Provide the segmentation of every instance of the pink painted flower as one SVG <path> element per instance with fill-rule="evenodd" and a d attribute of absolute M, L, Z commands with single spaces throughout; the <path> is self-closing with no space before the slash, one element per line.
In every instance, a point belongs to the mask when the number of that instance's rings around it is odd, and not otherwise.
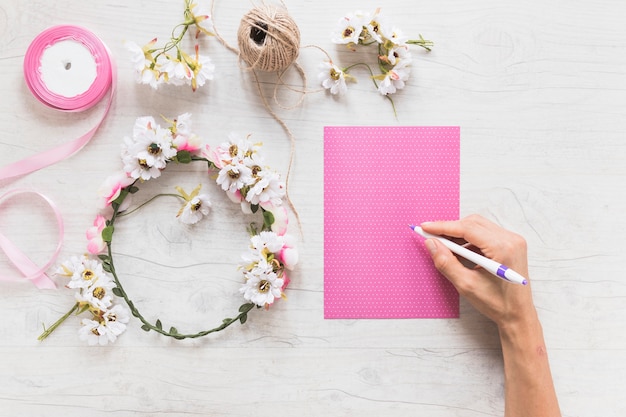
<path fill-rule="evenodd" d="M 259 205 L 265 210 L 271 212 L 274 218 L 274 222 L 271 226 L 271 230 L 280 236 L 284 236 L 287 230 L 289 221 L 287 209 L 280 205 L 275 205 L 270 202 L 266 202 Z"/>
<path fill-rule="evenodd" d="M 88 240 L 88 244 L 87 249 L 89 253 L 96 255 L 104 252 L 107 246 L 102 237 L 102 232 L 106 225 L 106 220 L 103 216 L 99 215 L 95 218 L 92 228 L 87 229 L 86 234 Z"/>
<path fill-rule="evenodd" d="M 295 246 L 295 238 L 289 235 L 283 235 L 284 242 L 283 246 L 278 255 L 279 258 L 287 270 L 292 270 L 298 262 L 299 256 L 298 252 Z"/>
<path fill-rule="evenodd" d="M 124 172 L 119 172 L 115 174 L 108 177 L 101 186 L 98 191 L 98 193 L 103 199 L 103 206 L 105 207 L 110 206 L 113 201 L 118 198 L 120 194 L 122 189 L 130 185 L 134 182 L 134 179 L 130 177 Z"/>

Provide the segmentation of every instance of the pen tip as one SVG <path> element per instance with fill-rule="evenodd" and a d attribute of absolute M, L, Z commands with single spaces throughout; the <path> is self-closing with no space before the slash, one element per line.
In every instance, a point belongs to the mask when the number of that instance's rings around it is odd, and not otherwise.
<path fill-rule="evenodd" d="M 408 225 L 413 231 L 415 228 L 415 226 L 410 224 Z"/>

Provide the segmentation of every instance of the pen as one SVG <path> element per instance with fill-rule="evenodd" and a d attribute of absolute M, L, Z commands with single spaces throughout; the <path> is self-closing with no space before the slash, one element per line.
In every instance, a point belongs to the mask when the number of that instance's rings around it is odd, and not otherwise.
<path fill-rule="evenodd" d="M 420 226 L 409 225 L 409 227 L 417 233 L 425 238 L 436 239 L 438 240 L 454 253 L 480 266 L 492 274 L 506 281 L 518 284 L 525 285 L 527 284 L 527 280 L 521 275 L 508 267 L 481 255 L 451 241 L 451 240 L 425 232 Z"/>

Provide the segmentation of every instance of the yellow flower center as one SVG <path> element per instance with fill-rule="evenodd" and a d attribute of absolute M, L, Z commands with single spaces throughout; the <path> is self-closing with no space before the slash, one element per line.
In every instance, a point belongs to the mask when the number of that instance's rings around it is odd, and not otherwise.
<path fill-rule="evenodd" d="M 331 68 L 330 71 L 330 75 L 331 79 L 335 80 L 336 81 L 340 79 L 341 73 L 334 68 Z"/>
<path fill-rule="evenodd" d="M 355 30 L 353 27 L 347 27 L 343 32 L 343 37 L 346 38 L 351 37 Z"/>
<path fill-rule="evenodd" d="M 258 176 L 257 174 L 263 169 L 260 166 L 256 165 L 254 165 L 251 169 L 253 178 Z"/>
<path fill-rule="evenodd" d="M 151 168 L 150 167 L 145 159 L 139 159 L 138 162 L 139 166 L 145 169 Z"/>
<path fill-rule="evenodd" d="M 100 334 L 97 329 L 98 328 L 95 328 L 91 330 L 92 333 L 97 336 L 100 336 Z"/>
<path fill-rule="evenodd" d="M 202 205 L 202 204 L 200 201 L 196 203 L 191 205 L 191 209 L 192 211 L 196 211 L 200 209 Z"/>
<path fill-rule="evenodd" d="M 97 287 L 93 289 L 92 294 L 94 297 L 100 300 L 106 295 L 106 290 L 102 287 Z"/>
<path fill-rule="evenodd" d="M 261 293 L 266 293 L 270 290 L 271 284 L 269 281 L 265 280 L 261 280 L 258 285 L 258 291 Z"/>
<path fill-rule="evenodd" d="M 87 269 L 85 270 L 84 270 L 82 274 L 82 278 L 87 281 L 88 281 L 94 278 L 95 274 L 92 270 Z"/>
<path fill-rule="evenodd" d="M 155 143 L 152 143 L 148 146 L 147 151 L 152 155 L 159 155 L 161 152 L 162 151 L 160 146 L 159 145 Z"/>
<path fill-rule="evenodd" d="M 231 157 L 233 157 L 237 156 L 238 152 L 238 148 L 237 145 L 234 144 L 229 147 L 229 153 Z"/>
<path fill-rule="evenodd" d="M 230 178 L 232 179 L 236 179 L 240 177 L 240 173 L 238 172 L 232 171 L 234 170 L 229 170 L 227 173 Z"/>

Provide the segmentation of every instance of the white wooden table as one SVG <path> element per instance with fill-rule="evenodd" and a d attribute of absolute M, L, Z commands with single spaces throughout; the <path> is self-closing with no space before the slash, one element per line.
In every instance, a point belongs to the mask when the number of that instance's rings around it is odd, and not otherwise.
<path fill-rule="evenodd" d="M 322 93 L 309 94 L 302 105 L 290 111 L 277 110 L 298 141 L 289 193 L 302 218 L 301 260 L 287 297 L 268 312 L 256 312 L 246 324 L 204 339 L 180 342 L 142 331 L 136 319 L 113 346 L 88 347 L 77 338 L 78 318 L 72 318 L 42 343 L 36 341 L 43 323 L 50 324 L 71 307 L 73 294 L 67 289 L 41 291 L 26 282 L 0 282 L 0 416 L 80 415 L 161 416 L 195 415 L 212 416 L 497 416 L 503 413 L 502 361 L 496 328 L 462 300 L 460 320 L 323 320 L 323 125 L 461 125 L 461 213 L 479 213 L 527 237 L 535 299 L 544 327 L 557 391 L 564 416 L 625 416 L 623 393 L 626 371 L 626 295 L 624 231 L 626 227 L 626 31 L 624 2 L 613 0 L 557 2 L 443 1 L 332 2 L 290 1 L 288 5 L 302 32 L 302 44 L 318 44 L 344 63 L 356 58 L 329 41 L 336 20 L 347 12 L 381 7 L 407 33 L 436 41 L 431 54 L 416 49 L 411 81 L 395 98 L 397 118 L 362 73 L 345 98 L 337 100 Z M 97 2 L 0 0 L 0 166 L 81 135 L 102 116 L 102 104 L 84 113 L 60 113 L 43 106 L 29 94 L 22 77 L 22 62 L 27 46 L 38 33 L 55 24 L 77 24 L 91 29 L 110 47 L 120 73 L 113 108 L 93 141 L 74 157 L 0 188 L 0 193 L 15 187 L 39 190 L 57 202 L 67 225 L 61 259 L 85 251 L 84 232 L 97 212 L 97 187 L 118 165 L 119 145 L 137 117 L 193 113 L 196 130 L 211 144 L 218 144 L 233 130 L 252 134 L 264 142 L 270 164 L 285 173 L 290 145 L 284 131 L 263 108 L 251 77 L 239 69 L 236 57 L 213 38 L 205 44 L 217 67 L 216 79 L 194 93 L 185 88 L 165 87 L 157 91 L 135 84 L 124 39 L 142 44 L 156 36 L 163 40 L 180 17 L 183 1 L 133 1 L 109 0 Z M 225 318 L 224 312 L 240 304 L 228 295 L 239 278 L 234 268 L 246 238 L 239 209 L 216 196 L 213 216 L 198 231 L 180 230 L 171 216 L 176 204 L 163 200 L 128 222 L 116 250 L 127 288 L 143 311 L 183 328 L 199 328 Z M 0 229 L 37 262 L 45 262 L 57 239 L 51 216 L 40 201 L 30 197 L 9 201 L 0 208 Z M 215 17 L 220 32 L 233 44 L 241 15 L 252 6 L 248 1 L 218 2 Z M 199 168 L 187 167 L 147 188 L 165 191 L 178 184 L 192 188 L 205 179 Z M 314 86 L 321 52 L 304 48 L 300 60 Z M 4 256 L 0 256 L 0 273 L 18 275 Z M 273 77 L 263 77 L 264 86 L 271 92 Z"/>

